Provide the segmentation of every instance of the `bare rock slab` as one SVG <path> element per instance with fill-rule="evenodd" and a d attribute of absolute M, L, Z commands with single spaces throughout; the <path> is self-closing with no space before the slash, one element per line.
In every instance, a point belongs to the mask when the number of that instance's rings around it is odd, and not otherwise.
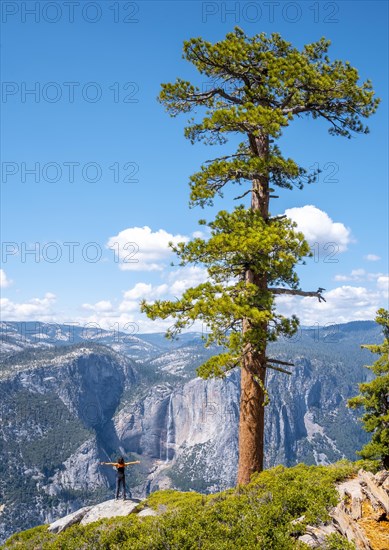
<path fill-rule="evenodd" d="M 103 518 L 108 518 L 120 516 L 126 516 L 133 512 L 133 511 L 139 503 L 139 500 L 109 500 L 93 506 L 84 507 L 68 515 L 57 520 L 48 526 L 48 530 L 53 533 L 59 533 L 76 524 L 85 525 L 99 520 Z"/>
<path fill-rule="evenodd" d="M 358 473 L 362 485 L 366 486 L 368 490 L 383 508 L 388 515 L 389 513 L 389 496 L 386 489 L 378 485 L 375 477 L 372 473 L 361 470 Z M 380 475 L 383 476 L 383 474 Z"/>
<path fill-rule="evenodd" d="M 337 506 L 330 511 L 330 516 L 332 521 L 329 525 L 311 526 L 307 525 L 305 535 L 299 537 L 300 541 L 312 548 L 322 548 L 325 543 L 325 537 L 332 532 L 337 532 L 354 543 L 358 550 L 389 550 L 389 470 L 381 471 L 374 475 L 370 472 L 360 470 L 354 478 L 348 479 L 337 485 L 340 498 Z M 292 523 L 297 523 L 303 519 L 302 517 Z"/>
<path fill-rule="evenodd" d="M 139 504 L 139 501 L 125 500 L 117 500 L 113 499 L 101 503 L 92 507 L 83 517 L 80 523 L 81 525 L 85 525 L 99 520 L 104 518 L 108 518 L 120 516 L 126 516 L 133 512 L 134 508 Z"/>
<path fill-rule="evenodd" d="M 80 509 L 57 520 L 48 526 L 48 530 L 52 533 L 59 533 L 63 531 L 71 526 L 80 522 L 87 513 L 91 510 L 91 506 L 87 506 Z"/>
<path fill-rule="evenodd" d="M 362 503 L 365 498 L 360 482 L 359 478 L 353 478 L 355 479 L 350 479 L 338 485 L 338 491 L 341 497 L 348 497 L 349 501 L 345 506 L 346 509 L 350 509 L 349 513 L 354 520 L 359 520 L 362 516 Z"/>

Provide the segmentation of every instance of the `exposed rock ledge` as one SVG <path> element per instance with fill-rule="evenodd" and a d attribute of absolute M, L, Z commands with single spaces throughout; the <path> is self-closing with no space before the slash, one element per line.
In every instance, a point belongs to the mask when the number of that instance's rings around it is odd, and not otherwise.
<path fill-rule="evenodd" d="M 389 471 L 382 471 L 374 475 L 372 473 L 360 470 L 355 478 L 343 482 L 337 486 L 341 499 L 338 505 L 330 513 L 332 520 L 329 524 L 317 527 L 307 526 L 305 534 L 298 539 L 314 548 L 321 548 L 327 535 L 333 533 L 339 533 L 346 537 L 349 541 L 353 542 L 358 550 L 389 550 Z M 303 518 L 299 518 L 301 522 Z"/>
<path fill-rule="evenodd" d="M 111 500 L 105 501 L 94 506 L 90 506 L 84 507 L 68 515 L 57 520 L 48 526 L 48 530 L 53 533 L 59 533 L 75 524 L 85 525 L 89 523 L 95 522 L 103 518 L 108 518 L 120 516 L 126 516 L 134 512 L 134 509 L 139 505 L 140 501 L 138 500 L 117 500 L 113 499 Z M 138 516 L 154 515 L 157 513 L 149 508 L 144 508 L 140 513 L 139 511 Z"/>

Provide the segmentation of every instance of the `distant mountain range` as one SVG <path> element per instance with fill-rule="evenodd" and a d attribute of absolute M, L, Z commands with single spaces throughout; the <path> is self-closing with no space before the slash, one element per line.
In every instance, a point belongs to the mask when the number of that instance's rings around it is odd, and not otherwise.
<path fill-rule="evenodd" d="M 158 488 L 173 487 L 183 490 L 218 491 L 234 485 L 237 469 L 239 401 L 239 369 L 222 380 L 203 380 L 196 377 L 196 368 L 218 349 L 204 349 L 200 334 L 188 332 L 172 343 L 159 334 L 130 335 L 111 331 L 42 323 L 2 322 L 0 326 L 0 540 L 5 540 L 12 532 L 50 521 L 86 505 L 111 497 L 115 471 L 99 466 L 100 461 L 115 458 L 119 453 L 142 462 L 130 471 L 128 482 L 134 497 L 141 497 Z M 303 329 L 292 339 L 283 339 L 270 346 L 271 356 L 294 363 L 292 376 L 269 371 L 268 384 L 271 402 L 266 411 L 266 466 L 304 462 L 310 464 L 326 464 L 344 457 L 356 459 L 355 453 L 368 439 L 357 419 L 357 414 L 346 407 L 347 399 L 358 392 L 358 383 L 367 379 L 369 371 L 362 366 L 372 362 L 371 353 L 360 348 L 360 344 L 381 342 L 380 328 L 373 322 L 363 321 L 320 328 L 316 327 Z"/>

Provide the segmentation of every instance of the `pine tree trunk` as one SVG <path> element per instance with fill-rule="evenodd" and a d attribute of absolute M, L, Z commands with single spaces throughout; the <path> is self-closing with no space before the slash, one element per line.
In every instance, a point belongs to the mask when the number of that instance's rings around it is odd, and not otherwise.
<path fill-rule="evenodd" d="M 238 484 L 247 484 L 252 474 L 263 470 L 264 452 L 264 426 L 265 406 L 264 408 L 266 373 L 266 340 L 258 344 L 260 349 L 254 350 L 251 345 L 246 348 L 243 363 L 241 367 L 240 417 L 239 428 L 239 449 Z M 260 211 L 263 218 L 267 221 L 269 213 L 269 190 L 268 173 L 253 182 L 251 208 Z M 267 134 L 257 138 L 249 137 L 252 152 L 259 157 L 267 157 L 269 144 Z M 255 275 L 251 270 L 247 270 L 245 274 L 246 282 L 254 283 L 265 292 L 267 291 L 267 274 Z M 243 334 L 250 329 L 249 321 L 243 320 Z M 263 334 L 267 334 L 267 325 L 265 322 L 261 328 Z"/>
<path fill-rule="evenodd" d="M 265 393 L 264 393 L 266 370 L 264 366 L 264 354 L 257 355 L 248 350 L 241 369 L 240 419 L 239 426 L 239 451 L 238 484 L 247 484 L 250 480 L 251 475 L 255 472 L 262 471 L 263 467 L 264 451 L 264 416 L 265 410 L 264 403 Z"/>

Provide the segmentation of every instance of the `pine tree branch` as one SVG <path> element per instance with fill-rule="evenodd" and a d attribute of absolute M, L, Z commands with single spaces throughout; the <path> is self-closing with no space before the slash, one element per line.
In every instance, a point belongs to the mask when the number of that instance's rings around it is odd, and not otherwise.
<path fill-rule="evenodd" d="M 219 161 L 227 160 L 231 158 L 238 157 L 249 157 L 249 154 L 247 153 L 237 153 L 235 154 L 227 155 L 222 157 L 218 157 L 211 159 L 205 161 L 206 164 L 213 163 Z"/>
<path fill-rule="evenodd" d="M 290 101 L 293 97 L 295 93 L 295 90 L 292 90 L 286 97 L 283 102 L 280 106 L 281 109 L 285 109 L 290 102 Z"/>
<path fill-rule="evenodd" d="M 266 365 L 266 368 L 270 368 L 270 369 L 290 375 L 292 375 L 292 372 L 288 371 L 287 370 L 280 367 L 278 367 L 271 365 Z"/>
<path fill-rule="evenodd" d="M 338 120 L 336 121 L 342 122 L 342 120 L 340 118 L 336 117 L 331 117 L 324 114 L 321 110 L 317 109 L 316 111 L 318 112 L 320 116 L 321 116 L 331 123 L 336 130 L 342 131 L 342 128 L 335 123 L 334 120 Z"/>
<path fill-rule="evenodd" d="M 306 105 L 297 105 L 293 107 L 287 108 L 282 109 L 282 113 L 283 115 L 290 114 L 297 114 L 310 111 L 313 110 L 317 110 L 323 107 L 322 105 L 316 104 L 311 104 L 307 103 Z"/>
<path fill-rule="evenodd" d="M 273 359 L 267 357 L 266 360 L 267 362 L 274 363 L 282 365 L 291 366 L 296 366 L 292 363 L 291 363 L 279 360 Z"/>
<path fill-rule="evenodd" d="M 187 98 L 187 101 L 194 102 L 196 103 L 205 101 L 213 97 L 218 94 L 225 99 L 235 104 L 243 104 L 243 101 L 226 93 L 223 89 L 219 87 L 220 88 L 215 88 L 206 92 L 191 94 L 191 96 Z"/>
<path fill-rule="evenodd" d="M 270 221 L 275 221 L 285 219 L 288 217 L 285 215 L 281 215 L 279 216 L 272 217 L 271 216 Z"/>
<path fill-rule="evenodd" d="M 223 63 L 221 64 L 211 60 L 210 58 L 202 55 L 199 52 L 192 49 L 191 52 L 200 62 L 209 67 L 213 67 L 215 69 L 222 69 L 226 75 L 243 80 L 244 83 L 250 88 L 250 82 L 246 75 L 232 70 L 231 67 Z M 249 74 L 249 69 L 245 72 Z M 223 77 L 222 73 L 220 76 Z"/>
<path fill-rule="evenodd" d="M 238 200 L 242 198 L 243 198 L 250 193 L 251 193 L 252 189 L 247 190 L 246 192 L 239 196 L 235 197 L 234 196 L 234 200 Z"/>
<path fill-rule="evenodd" d="M 278 294 L 278 295 L 282 294 L 295 295 L 313 297 L 317 297 L 320 303 L 322 301 L 326 302 L 325 298 L 322 295 L 322 291 L 326 289 L 323 289 L 319 288 L 318 291 L 304 291 L 296 289 L 276 288 L 269 288 L 269 291 L 273 293 L 274 294 Z"/>

